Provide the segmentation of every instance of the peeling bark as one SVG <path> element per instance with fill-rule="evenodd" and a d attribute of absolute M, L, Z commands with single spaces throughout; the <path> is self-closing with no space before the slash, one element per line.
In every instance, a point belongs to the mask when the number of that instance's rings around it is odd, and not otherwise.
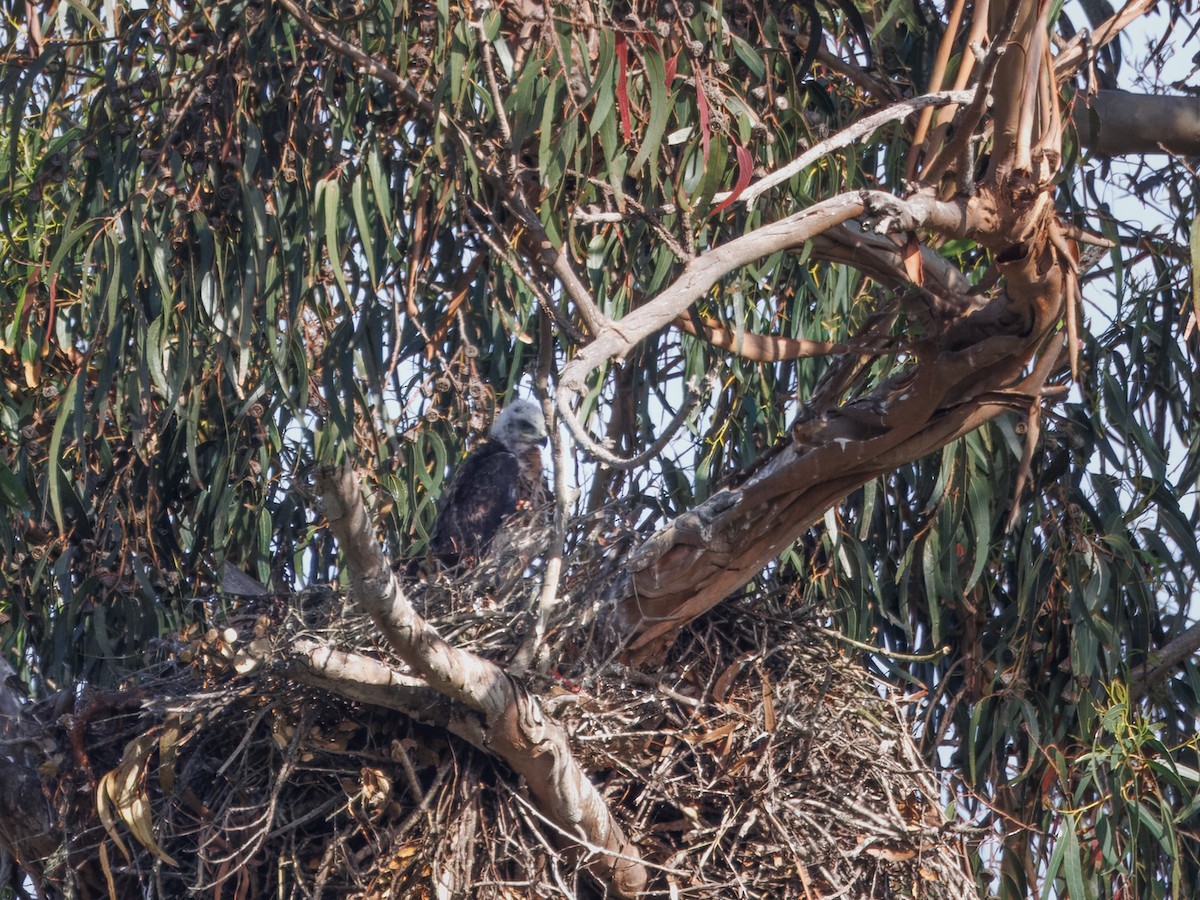
<path fill-rule="evenodd" d="M 1045 346 L 1078 291 L 1074 250 L 1053 205 L 1053 184 L 1061 161 L 1062 117 L 1047 40 L 1047 4 L 1020 1 L 994 6 L 993 32 L 1011 20 L 996 70 L 993 115 L 994 153 L 986 180 L 968 195 L 942 199 L 937 185 L 920 185 L 905 197 L 866 191 L 859 194 L 862 228 L 846 218 L 810 234 L 814 255 L 850 264 L 889 286 L 915 285 L 927 299 L 926 333 L 910 343 L 914 362 L 868 395 L 837 405 L 864 366 L 850 358 L 833 368 L 793 427 L 793 440 L 739 486 L 726 489 L 680 517 L 643 544 L 630 558 L 630 575 L 617 601 L 618 620 L 630 636 L 634 659 L 650 658 L 683 625 L 742 587 L 836 503 L 872 479 L 929 454 L 1003 412 L 1037 409 L 1054 358 L 1024 374 L 1040 350 L 1057 357 L 1061 345 Z M 970 237 L 993 253 L 994 280 L 1001 286 L 984 296 L 944 260 L 923 250 L 920 276 L 905 266 L 904 245 L 891 235 L 923 233 Z"/>
<path fill-rule="evenodd" d="M 939 354 L 919 363 L 911 378 L 892 381 L 864 400 L 818 414 L 813 421 L 798 423 L 796 443 L 787 447 L 743 485 L 720 493 L 679 519 L 640 549 L 629 562 L 633 574 L 617 610 L 624 625 L 635 637 L 631 645 L 636 659 L 652 656 L 674 631 L 749 582 L 767 564 L 821 518 L 828 508 L 872 479 L 908 461 L 927 455 L 1002 413 L 1040 402 L 1039 385 L 1013 383 L 1055 320 L 1049 315 L 1038 320 L 1039 328 L 1022 337 L 999 335 L 962 351 Z"/>

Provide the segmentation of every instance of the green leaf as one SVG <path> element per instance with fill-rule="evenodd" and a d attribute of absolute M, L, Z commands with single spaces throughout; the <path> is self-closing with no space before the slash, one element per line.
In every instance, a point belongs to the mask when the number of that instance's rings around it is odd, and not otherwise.
<path fill-rule="evenodd" d="M 69 525 L 63 513 L 63 500 L 62 493 L 67 477 L 57 461 L 63 459 L 63 438 L 79 389 L 79 382 L 84 373 L 81 372 L 71 379 L 58 404 L 57 415 L 48 448 L 48 454 L 52 462 L 50 476 L 47 480 L 48 497 L 54 519 L 59 529 L 64 532 L 69 529 Z"/>
<path fill-rule="evenodd" d="M 344 301 L 348 303 L 352 302 L 352 296 L 346 281 L 341 259 L 341 246 L 339 238 L 339 218 L 341 193 L 336 174 L 318 181 L 316 192 L 316 207 L 322 218 L 328 261 Z"/>
<path fill-rule="evenodd" d="M 766 78 L 766 66 L 759 54 L 753 47 L 737 34 L 730 32 L 731 41 L 735 52 L 738 57 L 747 67 L 753 77 L 760 82 Z"/>
<path fill-rule="evenodd" d="M 650 94 L 650 113 L 648 123 L 643 133 L 641 146 L 629 167 L 629 174 L 637 175 L 643 166 L 652 156 L 657 154 L 665 133 L 671 109 L 670 92 L 666 83 L 665 65 L 660 53 L 647 46 L 643 46 L 643 55 L 645 66 L 645 76 Z"/>
<path fill-rule="evenodd" d="M 20 480 L 6 465 L 0 462 L 0 493 L 3 497 L 6 505 L 10 510 L 17 509 L 29 513 L 32 509 L 31 501 Z"/>
<path fill-rule="evenodd" d="M 358 237 L 361 244 L 361 252 L 367 263 L 369 276 L 372 286 L 378 283 L 378 271 L 376 255 L 371 233 L 372 229 L 371 220 L 368 216 L 365 202 L 366 182 L 365 174 L 360 171 L 354 179 L 351 185 L 351 197 Z"/>
<path fill-rule="evenodd" d="M 1086 890 L 1082 869 L 1082 852 L 1076 832 L 1076 825 L 1073 816 L 1064 816 L 1061 825 L 1060 843 L 1064 844 L 1063 857 L 1063 867 L 1067 889 L 1067 896 L 1073 900 L 1088 900 L 1092 895 Z"/>

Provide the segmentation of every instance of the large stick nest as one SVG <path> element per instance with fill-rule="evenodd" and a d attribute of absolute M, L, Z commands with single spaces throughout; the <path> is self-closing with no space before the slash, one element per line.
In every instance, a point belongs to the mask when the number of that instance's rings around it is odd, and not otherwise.
<path fill-rule="evenodd" d="M 341 596 L 328 593 L 241 603 L 209 627 L 194 628 L 165 650 L 165 659 L 117 691 L 84 690 L 51 698 L 28 711 L 42 730 L 37 766 L 61 827 L 60 848 L 45 866 L 47 883 L 67 895 L 280 897 L 587 896 L 598 889 L 579 870 L 588 850 L 573 848 L 534 808 L 511 772 L 484 752 L 441 729 L 280 676 L 289 648 L 301 637 L 395 662 L 378 642 L 369 621 L 345 610 Z M 942 815 L 943 791 L 916 752 L 901 705 L 833 642 L 786 590 L 729 601 L 688 628 L 656 671 L 631 671 L 603 643 L 601 587 L 608 565 L 575 555 L 546 635 L 542 666 L 520 677 L 572 734 L 574 750 L 653 869 L 649 897 L 960 898 L 978 894 L 967 867 L 966 832 Z M 502 662 L 510 658 L 530 629 L 539 579 L 500 565 L 412 586 L 414 598 L 449 640 Z"/>

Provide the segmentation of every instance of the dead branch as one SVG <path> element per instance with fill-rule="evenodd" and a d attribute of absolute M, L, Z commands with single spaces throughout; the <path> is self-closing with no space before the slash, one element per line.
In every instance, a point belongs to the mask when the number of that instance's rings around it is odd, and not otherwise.
<path fill-rule="evenodd" d="M 564 367 L 557 395 L 560 409 L 568 406 L 572 393 L 582 393 L 589 374 L 609 359 L 624 357 L 645 338 L 670 324 L 723 277 L 750 262 L 778 251 L 800 247 L 817 235 L 861 214 L 862 206 L 858 194 L 842 194 L 700 254 L 688 263 L 679 277 L 650 302 L 634 310 L 618 321 L 609 322 L 580 353 Z"/>

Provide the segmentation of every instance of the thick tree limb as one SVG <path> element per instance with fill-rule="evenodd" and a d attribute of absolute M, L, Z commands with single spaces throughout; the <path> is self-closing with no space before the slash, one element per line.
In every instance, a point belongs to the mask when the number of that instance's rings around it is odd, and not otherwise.
<path fill-rule="evenodd" d="M 1032 386 L 1010 381 L 1039 343 L 1044 332 L 1023 337 L 995 337 L 990 348 L 976 347 L 922 364 L 910 378 L 897 378 L 868 397 L 819 419 L 743 485 L 717 494 L 648 541 L 630 558 L 631 580 L 617 611 L 628 630 L 636 636 L 631 645 L 635 657 L 652 655 L 674 631 L 745 585 L 838 501 L 873 478 L 935 450 L 1004 412 L 1025 410 L 1040 398 Z M 988 383 L 1010 383 L 1008 390 L 993 390 Z"/>
<path fill-rule="evenodd" d="M 746 359 L 757 362 L 774 362 L 847 352 L 846 344 L 815 341 L 731 330 L 712 319 L 700 318 L 699 327 L 686 315 L 676 319 L 676 325 L 685 332 L 717 347 L 728 350 Z"/>
<path fill-rule="evenodd" d="M 917 346 L 916 363 L 869 394 L 833 410 L 817 409 L 796 424 L 793 444 L 786 446 L 743 485 L 717 494 L 648 540 L 630 559 L 631 578 L 617 609 L 626 628 L 635 635 L 631 646 L 635 656 L 651 656 L 674 631 L 743 586 L 837 502 L 875 477 L 936 450 L 1005 411 L 1026 410 L 1041 399 L 1043 377 L 1021 375 L 1062 312 L 1064 272 L 1048 240 L 1040 248 L 1022 243 L 1008 249 L 997 266 L 1008 286 L 979 311 L 965 310 Z M 1006 221 L 1028 223 L 1028 214 L 997 217 Z M 922 205 L 902 209 L 904 216 L 921 216 Z"/>
<path fill-rule="evenodd" d="M 603 799 L 574 760 L 565 730 L 546 716 L 539 702 L 496 664 L 449 645 L 420 617 L 404 594 L 376 540 L 362 500 L 359 481 L 350 469 L 322 472 L 317 480 L 329 524 L 340 544 L 346 562 L 352 599 L 371 617 L 395 651 L 429 684 L 446 696 L 483 714 L 486 723 L 485 744 L 523 777 L 542 810 L 558 827 L 605 852 L 587 862 L 589 870 L 619 897 L 634 897 L 643 889 L 647 876 L 637 850 L 607 809 Z"/>
<path fill-rule="evenodd" d="M 862 213 L 862 203 L 857 193 L 839 195 L 779 221 L 762 227 L 697 256 L 686 265 L 682 274 L 650 302 L 634 310 L 620 320 L 608 322 L 563 370 L 557 397 L 561 408 L 569 402 L 571 393 L 582 393 L 588 375 L 608 359 L 624 357 L 646 337 L 669 325 L 693 303 L 704 295 L 725 275 L 757 259 L 778 251 L 799 247 L 817 235 Z"/>
<path fill-rule="evenodd" d="M 357 653 L 341 650 L 311 639 L 300 639 L 287 646 L 280 658 L 273 660 L 274 670 L 288 678 L 360 702 L 400 712 L 414 720 L 447 730 L 487 753 L 484 719 L 479 713 L 451 700 L 420 679 L 403 675 L 379 660 Z"/>
<path fill-rule="evenodd" d="M 1185 156 L 1200 156 L 1200 97 L 1140 95 L 1118 91 L 1101 91 L 1084 103 L 1083 98 L 1078 98 L 1073 111 L 1073 118 L 1082 144 L 1096 154 L 1107 157 L 1136 154 L 1168 153 Z"/>
<path fill-rule="evenodd" d="M 1172 641 L 1150 655 L 1150 659 L 1132 671 L 1129 684 L 1129 702 L 1136 702 L 1142 698 L 1160 682 L 1167 678 L 1186 660 L 1200 651 L 1200 623 L 1196 623 Z"/>
<path fill-rule="evenodd" d="M 947 199 L 942 185 L 927 185 L 903 198 L 877 191 L 859 194 L 865 230 L 848 219 L 811 234 L 814 255 L 852 265 L 887 285 L 901 285 L 911 278 L 893 234 L 928 230 L 973 238 L 991 252 L 994 276 L 980 289 L 966 288 L 961 273 L 923 253 L 925 288 L 934 299 L 926 332 L 916 344 L 913 363 L 870 394 L 833 408 L 846 386 L 819 394 L 794 427 L 794 443 L 782 447 L 741 485 L 720 492 L 652 537 L 631 557 L 629 583 L 617 606 L 633 637 L 634 656 L 650 656 L 680 626 L 739 589 L 821 517 L 825 510 L 871 479 L 928 454 L 1006 411 L 1031 414 L 1048 394 L 1047 378 L 1060 362 L 1057 344 L 1045 343 L 1075 295 L 1076 250 L 1067 242 L 1072 237 L 1053 209 L 1053 186 L 1061 164 L 1063 115 L 1053 77 L 1063 62 L 1050 59 L 1045 4 L 1015 0 L 992 5 L 989 26 L 996 45 L 987 65 L 994 65 L 993 154 L 985 180 L 968 195 Z M 1149 684 L 1200 642 L 1192 632 L 1140 678 Z M 1103 27 L 1106 41 L 1149 6 L 1135 0 Z M 1164 103 L 1163 110 L 1177 117 L 1175 136 L 1186 140 L 1195 130 L 1190 110 Z M 1028 375 L 1027 367 L 1038 353 L 1046 354 Z M 965 149 L 972 135 L 958 135 Z M 631 328 L 625 338 L 642 334 Z"/>

